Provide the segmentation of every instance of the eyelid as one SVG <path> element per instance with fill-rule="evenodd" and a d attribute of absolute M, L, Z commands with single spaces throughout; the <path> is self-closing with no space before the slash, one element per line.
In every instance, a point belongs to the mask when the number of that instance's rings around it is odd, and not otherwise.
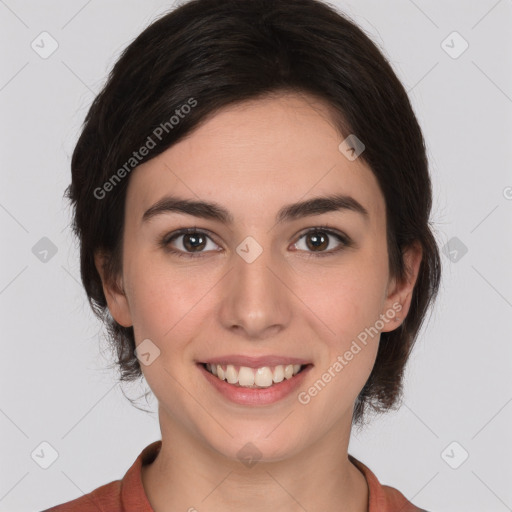
<path fill-rule="evenodd" d="M 347 244 L 351 242 L 350 237 L 341 231 L 337 228 L 327 225 L 319 225 L 308 228 L 306 228 L 299 232 L 298 237 L 300 238 L 305 235 L 311 232 L 322 231 L 334 236 L 338 236 Z"/>
<path fill-rule="evenodd" d="M 213 251 L 207 251 L 196 253 L 189 253 L 169 247 L 171 242 L 183 235 L 190 234 L 204 234 L 210 239 L 217 245 L 219 245 L 215 240 L 215 235 L 210 231 L 206 229 L 195 227 L 191 227 L 187 228 L 181 228 L 174 231 L 165 235 L 159 239 L 158 244 L 160 246 L 164 249 L 170 252 L 179 256 L 183 255 L 191 257 L 197 257 Z"/>
<path fill-rule="evenodd" d="M 302 230 L 293 237 L 298 239 L 294 244 L 298 243 L 305 235 L 319 231 L 324 232 L 331 236 L 336 237 L 342 246 L 328 251 L 297 251 L 304 252 L 309 256 L 326 256 L 335 254 L 341 250 L 352 247 L 353 243 L 352 239 L 347 235 L 336 228 L 326 225 L 316 225 Z M 193 258 L 202 256 L 209 253 L 219 251 L 206 251 L 195 253 L 191 253 L 175 249 L 169 247 L 171 242 L 181 236 L 188 234 L 204 234 L 217 245 L 219 245 L 215 240 L 215 235 L 207 229 L 199 228 L 199 227 L 180 228 L 161 237 L 158 243 L 163 249 L 178 256 L 184 256 Z"/>
<path fill-rule="evenodd" d="M 308 228 L 307 228 L 299 233 L 297 241 L 294 245 L 298 243 L 304 236 L 310 233 L 321 232 L 325 233 L 329 236 L 335 237 L 340 244 L 338 247 L 325 251 L 298 251 L 308 258 L 313 257 L 326 257 L 335 255 L 342 251 L 353 247 L 354 243 L 350 237 L 336 228 L 326 225 L 320 225 Z"/>

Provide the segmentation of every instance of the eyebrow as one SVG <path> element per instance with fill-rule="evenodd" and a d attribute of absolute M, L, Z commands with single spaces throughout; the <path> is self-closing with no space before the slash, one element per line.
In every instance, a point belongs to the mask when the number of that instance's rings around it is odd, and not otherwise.
<path fill-rule="evenodd" d="M 369 212 L 362 204 L 352 197 L 344 194 L 333 195 L 316 197 L 308 200 L 287 205 L 281 208 L 276 216 L 276 223 L 281 223 L 315 215 L 338 211 L 351 211 L 360 214 L 367 223 L 369 219 Z M 192 200 L 170 195 L 166 195 L 143 213 L 142 221 L 145 222 L 158 215 L 171 212 L 177 212 L 201 218 L 219 221 L 224 224 L 231 225 L 234 221 L 233 215 L 223 206 L 213 202 Z"/>

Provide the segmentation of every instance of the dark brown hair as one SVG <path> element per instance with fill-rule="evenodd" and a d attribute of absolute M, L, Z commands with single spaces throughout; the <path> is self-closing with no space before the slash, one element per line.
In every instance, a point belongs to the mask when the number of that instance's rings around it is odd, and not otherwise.
<path fill-rule="evenodd" d="M 422 246 L 423 256 L 408 315 L 396 330 L 382 333 L 375 366 L 356 402 L 353 419 L 355 424 L 362 424 L 365 410 L 384 411 L 396 405 L 401 395 L 404 368 L 429 306 L 437 295 L 441 273 L 439 251 L 429 224 L 432 196 L 424 139 L 405 90 L 382 53 L 356 24 L 327 4 L 314 0 L 191 0 L 151 24 L 124 50 L 86 116 L 82 132 L 72 156 L 72 181 L 66 192 L 74 208 L 73 229 L 80 243 L 81 277 L 92 309 L 105 323 L 116 357 L 121 381 L 131 381 L 143 375 L 135 353 L 134 329 L 121 326 L 110 316 L 99 275 L 94 263 L 94 252 L 100 251 L 110 256 L 104 269 L 111 283 L 121 274 L 125 195 L 131 168 L 163 152 L 227 105 L 279 92 L 296 92 L 320 98 L 330 107 L 341 135 L 355 134 L 367 146 L 360 156 L 370 167 L 377 179 L 385 199 L 390 274 L 400 280 L 407 276 L 402 252 L 416 240 Z M 148 136 L 158 142 L 143 156 L 133 152 L 148 146 Z"/>

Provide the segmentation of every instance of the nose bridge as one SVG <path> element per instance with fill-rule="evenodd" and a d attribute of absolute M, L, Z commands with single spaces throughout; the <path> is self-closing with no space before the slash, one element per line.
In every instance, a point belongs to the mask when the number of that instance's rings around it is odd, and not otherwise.
<path fill-rule="evenodd" d="M 288 321 L 287 288 L 283 282 L 284 274 L 278 262 L 274 257 L 270 247 L 265 247 L 252 237 L 247 237 L 236 247 L 236 252 L 233 256 L 233 267 L 229 275 L 229 289 L 223 309 L 223 321 L 227 327 L 237 326 L 243 328 L 249 334 L 255 337 L 262 336 L 264 330 L 270 327 L 282 326 Z"/>
<path fill-rule="evenodd" d="M 271 248 L 268 244 L 265 247 L 257 242 L 255 238 L 249 236 L 240 243 L 236 250 L 238 258 L 235 258 L 234 278 L 236 282 L 237 288 L 249 297 L 255 300 L 268 300 L 267 296 L 276 297 L 280 294 L 275 288 L 279 286 L 276 282 L 277 267 L 275 268 L 278 264 L 273 256 Z"/>
<path fill-rule="evenodd" d="M 274 274 L 269 270 L 277 264 L 272 257 L 271 251 L 267 249 L 260 254 L 255 260 L 250 262 L 243 260 L 243 258 L 238 262 L 239 278 L 248 280 L 252 285 L 262 283 L 265 281 L 269 281 L 269 278 Z"/>

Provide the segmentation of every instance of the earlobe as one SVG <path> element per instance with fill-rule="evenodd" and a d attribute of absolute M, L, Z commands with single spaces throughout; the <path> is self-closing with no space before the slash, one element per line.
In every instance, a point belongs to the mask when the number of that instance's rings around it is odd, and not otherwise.
<path fill-rule="evenodd" d="M 400 281 L 393 279 L 392 286 L 388 288 L 389 293 L 386 299 L 384 313 L 391 311 L 396 313 L 392 320 L 381 330 L 384 332 L 391 331 L 397 328 L 401 324 L 408 314 L 410 307 L 414 289 L 418 276 L 422 258 L 422 247 L 419 242 L 415 242 L 405 250 L 403 257 L 406 270 L 406 276 L 404 280 Z"/>
<path fill-rule="evenodd" d="M 101 279 L 103 291 L 105 296 L 110 313 L 116 322 L 125 327 L 129 327 L 133 325 L 128 302 L 122 283 L 114 282 L 105 275 L 104 266 L 107 256 L 102 253 L 96 253 L 94 256 L 95 265 Z"/>

